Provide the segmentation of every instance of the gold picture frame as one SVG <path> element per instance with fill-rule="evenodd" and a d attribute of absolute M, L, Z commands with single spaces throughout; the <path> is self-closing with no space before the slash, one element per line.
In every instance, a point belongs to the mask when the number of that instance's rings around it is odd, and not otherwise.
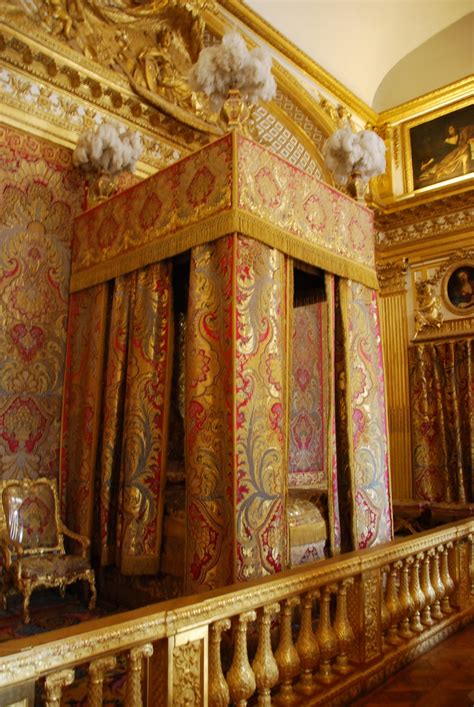
<path fill-rule="evenodd" d="M 405 122 L 402 126 L 402 138 L 404 146 L 405 166 L 405 186 L 408 193 L 428 191 L 441 186 L 474 180 L 474 103 L 471 97 L 429 112 Z"/>
<path fill-rule="evenodd" d="M 441 293 L 444 304 L 449 311 L 459 316 L 465 317 L 474 315 L 474 259 L 464 259 L 454 263 L 445 273 L 441 285 Z"/>

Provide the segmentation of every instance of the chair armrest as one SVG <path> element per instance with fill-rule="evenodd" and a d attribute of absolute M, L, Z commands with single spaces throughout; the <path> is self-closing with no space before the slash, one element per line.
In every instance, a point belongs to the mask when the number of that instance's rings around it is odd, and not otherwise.
<path fill-rule="evenodd" d="M 21 557 L 23 553 L 23 549 L 20 543 L 11 539 L 5 532 L 0 535 L 0 548 L 5 560 L 5 564 L 7 569 L 9 569 L 13 561 L 13 556 L 15 555 Z"/>
<path fill-rule="evenodd" d="M 60 521 L 60 532 L 74 540 L 78 542 L 82 545 L 82 550 L 81 555 L 85 558 L 86 551 L 90 544 L 90 540 L 87 537 L 77 533 L 69 529 Z"/>

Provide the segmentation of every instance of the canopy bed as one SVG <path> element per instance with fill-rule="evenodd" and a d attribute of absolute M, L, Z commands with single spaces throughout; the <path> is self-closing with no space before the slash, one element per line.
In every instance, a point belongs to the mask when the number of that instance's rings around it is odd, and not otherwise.
<path fill-rule="evenodd" d="M 234 130 L 209 145 L 76 218 L 73 249 L 60 482 L 64 516 L 72 529 L 89 537 L 101 564 L 115 564 L 123 574 L 155 574 L 164 565 L 184 574 L 187 593 L 249 579 L 350 548 L 363 548 L 392 538 L 383 370 L 375 276 L 372 212 Z M 173 481 L 182 497 L 181 515 L 162 532 L 165 498 L 173 505 Z M 180 526 L 185 540 L 178 544 Z"/>

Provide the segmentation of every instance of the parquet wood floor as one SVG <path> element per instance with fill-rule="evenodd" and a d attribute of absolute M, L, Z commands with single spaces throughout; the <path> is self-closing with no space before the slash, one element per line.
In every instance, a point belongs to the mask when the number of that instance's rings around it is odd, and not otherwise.
<path fill-rule="evenodd" d="M 474 623 L 472 623 L 394 675 L 381 686 L 366 696 L 351 703 L 356 706 L 377 707 L 393 704 L 402 707 L 474 707 Z"/>

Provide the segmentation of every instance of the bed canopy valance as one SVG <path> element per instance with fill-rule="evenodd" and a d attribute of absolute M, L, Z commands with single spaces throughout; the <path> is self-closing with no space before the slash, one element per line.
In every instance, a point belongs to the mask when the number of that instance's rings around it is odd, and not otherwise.
<path fill-rule="evenodd" d="M 281 159 L 235 130 L 222 138 L 75 219 L 64 408 L 61 480 L 64 508 L 70 527 L 91 537 L 101 564 L 115 563 L 123 573 L 156 573 L 160 566 L 164 492 L 177 407 L 182 408 L 182 443 L 186 470 L 186 551 L 183 563 L 187 590 L 197 591 L 277 571 L 289 565 L 287 491 L 325 491 L 332 553 L 339 552 L 348 533 L 357 549 L 392 538 L 382 358 L 374 262 L 372 212 Z M 296 266 L 318 276 L 313 281 L 316 296 L 295 311 Z M 176 385 L 176 350 L 185 346 L 182 400 Z M 294 540 L 307 550 L 304 527 L 295 529 Z M 188 252 L 186 276 L 175 257 Z M 185 338 L 176 333 L 185 317 Z"/>
<path fill-rule="evenodd" d="M 352 279 L 372 288 L 378 288 L 375 268 L 372 212 L 339 192 L 302 171 L 236 131 L 232 132 L 76 219 L 71 285 L 71 291 L 75 292 L 146 265 L 178 254 L 191 248 L 234 232 L 249 236 L 288 255 L 343 277 Z"/>

